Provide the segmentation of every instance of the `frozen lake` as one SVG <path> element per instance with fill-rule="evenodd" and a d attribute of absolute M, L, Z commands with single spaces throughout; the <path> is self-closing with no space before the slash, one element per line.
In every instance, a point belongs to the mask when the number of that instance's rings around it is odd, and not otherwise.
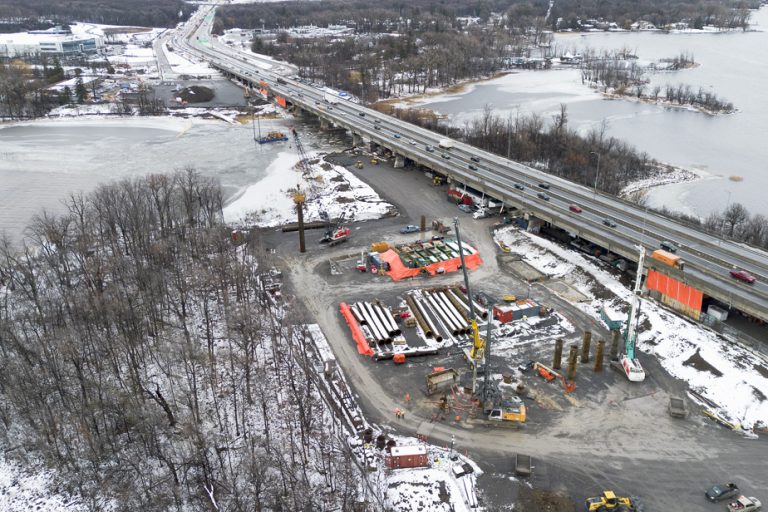
<path fill-rule="evenodd" d="M 556 35 L 557 49 L 576 51 L 589 47 L 595 49 L 630 49 L 645 61 L 674 57 L 682 52 L 692 53 L 699 66 L 693 69 L 651 75 L 652 84 L 689 84 L 695 90 L 701 87 L 734 104 L 740 110 L 735 115 L 717 116 L 621 100 L 606 100 L 581 83 L 579 70 L 524 71 L 470 87 L 463 94 L 427 99 L 420 103 L 447 115 L 456 123 L 481 114 L 486 103 L 503 116 L 536 111 L 547 119 L 558 112 L 561 103 L 568 105 L 568 120 L 571 127 L 583 133 L 605 122 L 608 134 L 627 141 L 657 160 L 705 172 L 706 178 L 697 182 L 672 185 L 654 189 L 650 197 L 651 205 L 666 205 L 694 214 L 705 215 L 713 209 L 721 209 L 730 201 L 742 202 L 751 212 L 768 214 L 768 204 L 762 191 L 768 189 L 768 174 L 764 170 L 768 149 L 765 138 L 768 133 L 768 102 L 764 99 L 768 86 L 768 70 L 764 53 L 768 45 L 768 32 L 755 31 L 716 34 L 606 33 Z M 756 30 L 768 30 L 768 6 L 753 14 L 752 22 Z M 731 181 L 730 176 L 740 176 L 743 181 Z"/>
<path fill-rule="evenodd" d="M 231 200 L 248 187 L 265 178 L 266 170 L 280 153 L 295 151 L 291 142 L 260 145 L 254 142 L 252 125 L 229 124 L 221 121 L 158 117 L 150 118 L 76 119 L 34 121 L 0 126 L 0 230 L 17 240 L 32 217 L 43 209 L 57 212 L 64 210 L 61 201 L 73 192 L 93 190 L 100 183 L 153 173 L 168 173 L 191 166 L 203 174 L 220 179 L 226 198 Z M 311 131 L 302 129 L 303 143 L 310 149 L 331 150 L 327 137 L 322 139 Z M 288 120 L 261 120 L 262 132 L 274 129 L 288 130 L 294 123 Z"/>

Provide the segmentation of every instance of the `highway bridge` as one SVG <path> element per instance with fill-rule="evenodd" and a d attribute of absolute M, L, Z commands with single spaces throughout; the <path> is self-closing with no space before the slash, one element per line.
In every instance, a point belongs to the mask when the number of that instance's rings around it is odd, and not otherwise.
<path fill-rule="evenodd" d="M 260 81 L 268 83 L 270 94 L 282 96 L 297 109 L 316 115 L 325 124 L 349 130 L 356 142 L 369 141 L 391 150 L 401 163 L 406 159 L 426 167 L 501 201 L 506 205 L 524 209 L 542 220 L 577 235 L 629 260 L 637 261 L 640 243 L 649 250 L 659 249 L 661 241 L 670 241 L 679 247 L 678 254 L 686 261 L 683 272 L 650 258 L 646 259 L 647 265 L 701 291 L 725 304 L 768 322 L 768 254 L 741 244 L 723 240 L 642 208 L 635 204 L 599 192 L 457 141 L 450 150 L 439 148 L 439 141 L 446 137 L 341 98 L 337 103 L 326 102 L 324 89 L 295 78 L 296 69 L 289 65 L 256 57 L 252 54 L 238 51 L 210 37 L 214 6 L 199 11 L 172 40 L 175 47 L 204 59 L 227 75 L 257 88 Z M 735 268 L 746 270 L 757 279 L 752 285 L 733 279 L 728 272 Z M 577 205 L 582 212 L 571 211 L 570 205 Z"/>

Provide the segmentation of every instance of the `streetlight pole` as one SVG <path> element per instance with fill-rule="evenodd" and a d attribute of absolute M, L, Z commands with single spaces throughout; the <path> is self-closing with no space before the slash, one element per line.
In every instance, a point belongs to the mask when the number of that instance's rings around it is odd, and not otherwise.
<path fill-rule="evenodd" d="M 597 161 L 596 174 L 593 192 L 596 197 L 598 180 L 599 179 L 600 165 L 601 154 L 597 152 L 591 151 L 590 154 L 593 154 L 597 156 Z"/>
<path fill-rule="evenodd" d="M 730 202 L 731 192 L 730 190 L 727 190 L 727 194 L 728 194 L 725 208 L 723 211 L 723 220 L 721 224 L 721 227 L 718 239 L 718 246 L 720 246 L 721 242 L 724 237 L 724 229 L 726 220 L 725 216 Z"/>

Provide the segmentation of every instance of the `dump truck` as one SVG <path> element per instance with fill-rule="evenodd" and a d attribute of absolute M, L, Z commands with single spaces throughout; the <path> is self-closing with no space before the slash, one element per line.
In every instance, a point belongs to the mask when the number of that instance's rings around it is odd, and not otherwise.
<path fill-rule="evenodd" d="M 684 270 L 684 262 L 681 257 L 664 250 L 660 249 L 652 252 L 651 257 L 656 260 L 668 265 L 675 267 L 681 270 Z"/>
<path fill-rule="evenodd" d="M 617 497 L 614 492 L 610 490 L 605 490 L 601 496 L 586 499 L 586 505 L 585 510 L 589 512 L 605 512 L 609 511 L 624 512 L 641 512 L 644 508 L 638 497 Z"/>

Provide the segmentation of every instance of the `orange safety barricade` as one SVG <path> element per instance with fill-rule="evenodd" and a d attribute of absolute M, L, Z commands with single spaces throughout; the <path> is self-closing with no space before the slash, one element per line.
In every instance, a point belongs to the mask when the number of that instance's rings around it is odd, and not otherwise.
<path fill-rule="evenodd" d="M 340 305 L 340 310 L 346 321 L 351 331 L 353 338 L 356 342 L 359 354 L 373 356 L 374 352 L 368 343 L 359 325 L 350 308 L 346 303 L 342 302 Z"/>
<path fill-rule="evenodd" d="M 402 353 L 398 353 L 393 356 L 393 362 L 397 364 L 401 364 L 405 363 L 406 359 L 406 355 Z"/>

